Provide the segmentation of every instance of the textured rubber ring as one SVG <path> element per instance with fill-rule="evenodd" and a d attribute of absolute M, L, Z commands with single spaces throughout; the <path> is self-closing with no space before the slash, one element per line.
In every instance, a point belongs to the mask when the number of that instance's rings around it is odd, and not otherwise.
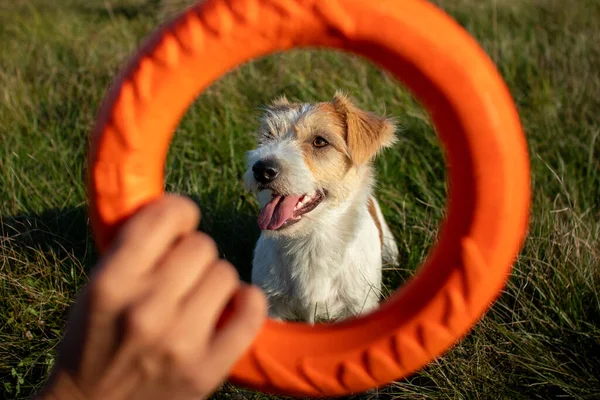
<path fill-rule="evenodd" d="M 409 375 L 446 351 L 474 325 L 501 292 L 525 237 L 530 203 L 529 159 L 521 124 L 511 96 L 490 59 L 466 31 L 439 9 L 422 0 L 209 0 L 196 5 L 154 33 L 133 58 L 108 93 L 97 120 L 89 160 L 89 194 L 91 223 L 99 249 L 104 250 L 121 224 L 141 206 L 163 195 L 165 160 L 173 132 L 185 111 L 202 90 L 229 70 L 252 59 L 287 49 L 314 46 L 344 50 L 363 55 L 392 73 L 414 93 L 430 113 L 446 152 L 450 184 L 448 212 L 436 246 L 416 276 L 373 314 L 340 323 L 312 326 L 268 321 L 253 344 L 232 371 L 232 381 L 266 392 L 303 396 L 335 396 L 366 390 Z"/>

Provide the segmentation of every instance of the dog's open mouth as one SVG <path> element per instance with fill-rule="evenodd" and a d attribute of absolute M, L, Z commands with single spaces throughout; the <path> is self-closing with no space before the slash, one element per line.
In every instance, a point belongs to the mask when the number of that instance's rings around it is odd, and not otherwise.
<path fill-rule="evenodd" d="M 258 218 L 258 224 L 261 230 L 276 230 L 290 225 L 300 220 L 303 215 L 315 209 L 324 199 L 324 194 L 319 191 L 312 194 L 296 195 L 285 196 L 278 194 L 274 194 L 272 199 L 262 210 Z"/>

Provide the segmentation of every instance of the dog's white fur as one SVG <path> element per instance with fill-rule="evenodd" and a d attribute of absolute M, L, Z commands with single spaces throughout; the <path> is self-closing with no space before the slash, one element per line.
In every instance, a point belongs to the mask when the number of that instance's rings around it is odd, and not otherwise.
<path fill-rule="evenodd" d="M 313 104 L 291 103 L 282 97 L 266 108 L 259 133 L 258 147 L 247 154 L 248 170 L 244 176 L 245 187 L 257 193 L 261 209 L 271 200 L 273 192 L 284 195 L 310 194 L 320 191 L 326 192 L 324 200 L 313 210 L 305 214 L 295 223 L 277 230 L 263 230 L 255 248 L 251 281 L 262 288 L 268 297 L 270 318 L 286 320 L 300 320 L 311 323 L 318 319 L 342 319 L 368 312 L 377 307 L 381 294 L 382 262 L 397 264 L 398 249 L 392 234 L 372 193 L 375 180 L 371 161 L 380 150 L 393 144 L 395 127 L 391 120 L 361 110 L 346 96 L 338 92 L 331 102 Z M 268 185 L 262 185 L 255 179 L 252 168 L 258 160 L 273 159 L 281 166 L 281 174 Z M 317 136 L 327 137 L 330 146 L 318 148 L 309 144 Z"/>

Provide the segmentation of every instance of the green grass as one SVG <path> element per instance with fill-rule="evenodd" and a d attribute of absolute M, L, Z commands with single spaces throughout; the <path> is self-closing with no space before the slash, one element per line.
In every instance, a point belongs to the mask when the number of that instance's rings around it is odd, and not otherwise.
<path fill-rule="evenodd" d="M 568 3 L 558 0 L 440 0 L 436 1 L 475 36 L 497 64 L 516 100 L 527 135 L 531 157 L 534 198 L 529 236 L 503 296 L 463 342 L 413 377 L 380 390 L 381 397 L 449 399 L 600 399 L 600 123 L 600 4 L 595 0 L 580 0 Z M 0 0 L 0 380 L 5 398 L 28 398 L 44 381 L 52 362 L 67 308 L 97 257 L 88 227 L 83 174 L 89 129 L 102 96 L 121 65 L 159 21 L 186 0 L 162 1 L 129 0 L 120 2 L 99 0 L 23 1 Z M 252 249 L 259 231 L 255 224 L 256 202 L 242 190 L 243 153 L 250 148 L 259 106 L 281 93 L 304 101 L 327 100 L 338 87 L 348 90 L 365 107 L 397 117 L 402 127 L 399 144 L 378 161 L 379 179 L 378 195 L 401 248 L 402 269 L 385 272 L 390 290 L 410 277 L 435 241 L 445 202 L 445 171 L 436 136 L 425 112 L 405 90 L 367 62 L 351 56 L 321 51 L 297 51 L 261 59 L 244 66 L 214 84 L 194 103 L 180 125 L 169 154 L 167 190 L 191 195 L 203 205 L 203 228 L 215 237 L 224 256 L 235 263 L 247 279 Z M 216 398 L 261 398 L 266 397 L 227 385 Z"/>

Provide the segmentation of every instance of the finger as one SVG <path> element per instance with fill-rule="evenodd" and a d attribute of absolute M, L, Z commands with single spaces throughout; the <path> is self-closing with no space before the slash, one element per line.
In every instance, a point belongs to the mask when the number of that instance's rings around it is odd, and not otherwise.
<path fill-rule="evenodd" d="M 214 263 L 218 261 L 219 254 L 217 246 L 214 240 L 207 234 L 200 232 L 193 232 L 184 237 L 172 247 L 172 248 L 155 267 L 152 271 L 151 280 L 163 287 L 181 292 L 180 284 L 187 286 L 198 284 L 197 278 L 211 268 Z M 189 278 L 187 282 L 182 282 L 185 278 Z M 172 283 L 175 287 L 169 287 Z"/>
<path fill-rule="evenodd" d="M 182 236 L 195 230 L 198 224 L 200 213 L 198 208 L 191 200 L 176 196 L 167 196 L 144 207 L 124 225 L 112 246 L 102 259 L 92 275 L 90 283 L 93 306 L 106 310 L 112 310 L 117 309 L 138 296 L 143 291 L 147 284 L 145 276 L 156 264 L 170 247 Z"/>
<path fill-rule="evenodd" d="M 213 331 L 222 312 L 240 285 L 238 273 L 230 263 L 220 260 L 210 267 L 201 280 L 190 292 L 190 296 L 182 300 L 182 306 L 177 321 L 169 335 L 165 335 L 168 342 L 177 343 L 177 352 L 192 357 L 205 347 L 206 343 L 211 339 Z"/>
<path fill-rule="evenodd" d="M 258 287 L 249 285 L 243 284 L 234 297 L 230 314 L 225 321 L 220 329 L 216 331 L 209 345 L 210 353 L 206 355 L 205 364 L 213 366 L 228 374 L 235 363 L 249 347 L 262 327 L 267 317 L 267 310 L 266 299 L 263 293 Z"/>
<path fill-rule="evenodd" d="M 138 276 L 150 270 L 164 253 L 168 249 L 182 236 L 196 230 L 200 219 L 200 210 L 193 201 L 185 197 L 171 195 L 167 195 L 142 208 L 127 221 L 120 230 L 113 244 L 107 253 L 111 261 L 106 263 L 106 269 L 116 269 L 130 272 L 134 275 Z M 126 265 L 125 269 L 121 265 Z"/>
<path fill-rule="evenodd" d="M 182 318 L 178 314 L 182 307 L 180 303 L 198 290 L 197 286 L 202 282 L 203 277 L 218 259 L 218 251 L 215 243 L 208 235 L 198 232 L 187 236 L 177 243 L 156 268 L 149 280 L 148 293 L 134 311 L 142 319 L 148 319 L 161 326 L 163 330 L 170 329 L 172 320 Z M 160 326 L 155 329 L 160 330 Z"/>

